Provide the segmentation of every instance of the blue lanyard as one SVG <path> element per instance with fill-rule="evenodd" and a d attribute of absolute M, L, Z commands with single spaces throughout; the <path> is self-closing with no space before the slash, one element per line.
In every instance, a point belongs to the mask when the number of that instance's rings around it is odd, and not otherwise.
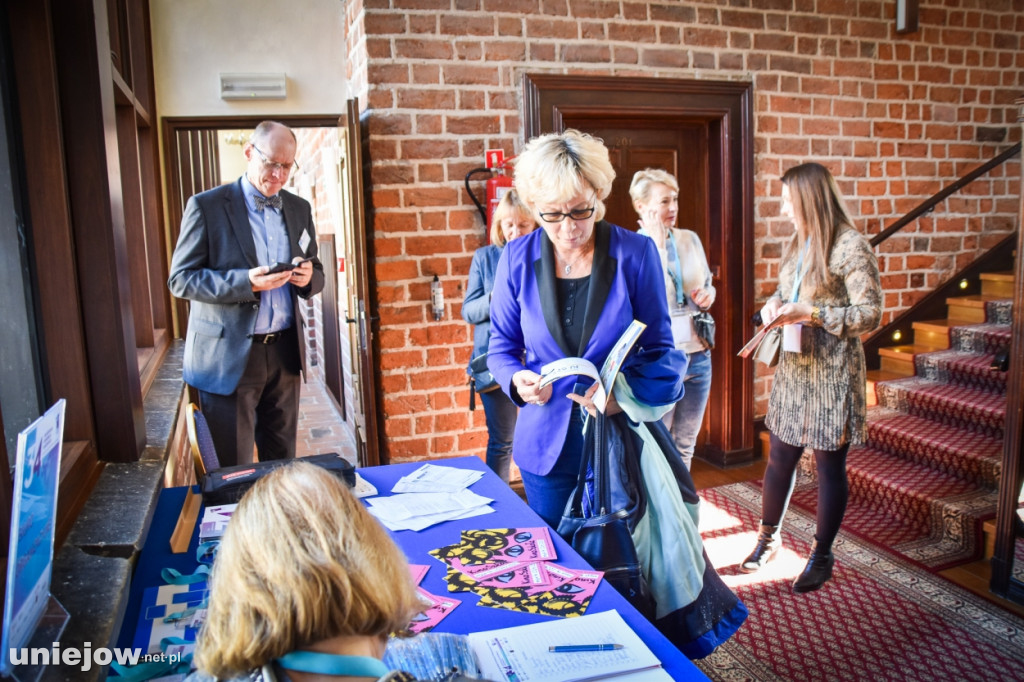
<path fill-rule="evenodd" d="M 381 660 L 366 656 L 357 656 L 339 655 L 308 651 L 293 651 L 275 660 L 277 664 L 284 669 L 302 672 L 359 677 L 382 677 L 390 672 L 388 668 Z"/>
<path fill-rule="evenodd" d="M 799 255 L 796 268 L 797 272 L 790 301 L 791 302 L 795 302 L 798 300 L 799 290 L 806 271 L 804 263 L 805 254 L 809 251 L 810 239 L 809 237 Z"/>
<path fill-rule="evenodd" d="M 673 278 L 675 284 L 677 304 L 681 306 L 685 304 L 686 300 L 680 263 L 676 246 L 672 234 L 670 233 L 666 235 L 668 255 L 668 261 L 670 265 L 674 265 L 674 270 L 669 272 Z"/>

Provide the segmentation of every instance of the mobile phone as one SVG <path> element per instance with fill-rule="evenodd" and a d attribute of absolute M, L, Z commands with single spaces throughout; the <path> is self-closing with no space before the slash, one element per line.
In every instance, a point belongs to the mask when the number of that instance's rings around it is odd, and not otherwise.
<path fill-rule="evenodd" d="M 279 262 L 274 265 L 270 267 L 266 274 L 274 274 L 293 270 L 296 266 L 296 264 L 284 262 Z"/>

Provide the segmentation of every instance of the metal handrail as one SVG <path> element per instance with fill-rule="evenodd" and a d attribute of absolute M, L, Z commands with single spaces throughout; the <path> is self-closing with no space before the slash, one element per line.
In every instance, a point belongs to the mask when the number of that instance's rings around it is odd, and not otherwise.
<path fill-rule="evenodd" d="M 971 182 L 1008 160 L 1021 151 L 1022 143 L 1018 142 L 1014 145 L 983 165 L 977 168 L 923 202 L 900 219 L 870 239 L 870 243 L 872 247 L 876 246 L 893 234 L 922 215 L 930 211 L 947 197 L 956 192 Z"/>

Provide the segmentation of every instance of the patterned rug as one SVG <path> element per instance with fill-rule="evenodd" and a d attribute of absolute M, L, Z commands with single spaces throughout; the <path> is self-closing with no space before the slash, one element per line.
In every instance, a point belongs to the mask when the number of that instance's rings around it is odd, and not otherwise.
<path fill-rule="evenodd" d="M 753 576 L 739 573 L 737 567 L 754 546 L 760 513 L 760 490 L 751 484 L 742 483 L 702 490 L 701 530 L 710 558 L 726 582 L 735 590 L 751 612 L 747 621 L 731 640 L 697 665 L 713 680 L 729 681 L 836 680 L 1024 680 L 1024 620 L 891 553 L 841 532 L 834 549 L 837 561 L 833 577 L 821 590 L 803 595 L 793 594 L 789 586 L 805 565 L 814 532 L 814 518 L 794 507 L 788 511 L 783 530 L 783 548 L 775 560 Z"/>

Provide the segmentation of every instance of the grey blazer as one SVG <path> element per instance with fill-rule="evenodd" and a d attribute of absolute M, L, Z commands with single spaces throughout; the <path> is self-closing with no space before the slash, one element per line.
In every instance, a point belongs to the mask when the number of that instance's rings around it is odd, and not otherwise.
<path fill-rule="evenodd" d="M 210 393 L 229 395 L 236 389 L 247 363 L 260 302 L 259 294 L 252 291 L 248 270 L 259 265 L 240 180 L 190 197 L 184 212 L 178 242 L 172 257 L 168 285 L 172 295 L 191 301 L 183 365 L 184 381 L 196 388 Z M 324 285 L 323 267 L 317 256 L 317 239 L 308 202 L 282 189 L 282 209 L 293 257 L 311 258 L 314 270 L 310 283 L 302 290 L 290 285 L 295 313 L 295 328 L 301 332 L 304 326 L 297 302 L 298 297 L 306 299 L 321 291 Z M 305 343 L 299 343 L 301 367 L 305 372 Z M 300 242 L 307 244 L 305 250 L 299 247 Z"/>

